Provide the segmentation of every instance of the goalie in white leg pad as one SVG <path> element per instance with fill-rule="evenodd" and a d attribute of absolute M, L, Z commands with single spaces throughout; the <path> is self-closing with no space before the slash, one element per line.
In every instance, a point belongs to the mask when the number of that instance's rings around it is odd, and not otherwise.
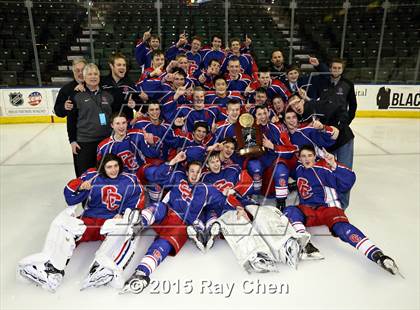
<path fill-rule="evenodd" d="M 134 251 L 138 243 L 139 239 L 138 235 L 142 229 L 140 213 L 139 210 L 126 209 L 123 218 L 115 218 L 107 220 L 101 228 L 101 234 L 106 235 L 105 239 L 97 251 L 89 272 L 82 285 L 82 290 L 91 287 L 97 287 L 108 284 L 115 288 L 120 289 L 123 287 L 124 283 L 122 276 L 123 271 L 134 255 Z"/>
<path fill-rule="evenodd" d="M 277 261 L 290 266 L 296 270 L 302 251 L 310 240 L 310 234 L 306 232 L 302 233 L 297 233 L 290 223 L 287 217 L 279 210 L 273 206 L 267 205 L 260 206 L 256 205 L 247 205 L 246 210 L 254 216 L 253 224 L 255 228 L 260 234 L 270 248 Z"/>
<path fill-rule="evenodd" d="M 133 229 L 141 231 L 140 218 L 137 209 L 143 209 L 145 201 L 144 192 L 135 175 L 123 172 L 124 164 L 121 158 L 114 154 L 106 153 L 98 164 L 98 169 L 89 169 L 80 177 L 69 182 L 64 189 L 65 199 L 68 205 L 74 206 L 86 200 L 84 212 L 80 219 L 74 217 L 74 208 L 70 207 L 60 213 L 51 225 L 44 248 L 42 252 L 28 257 L 19 262 L 17 271 L 19 275 L 52 291 L 58 287 L 64 274 L 64 269 L 76 245 L 75 239 L 81 242 L 103 240 L 103 235 L 107 235 L 106 239 L 96 254 L 87 280 L 83 282 L 83 287 L 103 285 L 109 283 L 118 287 L 122 287 L 121 272 L 131 259 L 138 238 Z"/>
<path fill-rule="evenodd" d="M 218 220 L 221 227 L 222 233 L 235 255 L 240 265 L 244 267 L 249 272 L 264 272 L 277 271 L 276 260 L 271 250 L 255 229 L 249 220 L 242 216 L 238 216 L 238 211 L 228 211 L 221 216 Z"/>
<path fill-rule="evenodd" d="M 64 269 L 68 261 L 72 255 L 76 245 L 75 240 L 85 233 L 86 227 L 81 219 L 74 217 L 74 208 L 69 207 L 61 212 L 53 221 L 48 232 L 47 237 L 42 252 L 28 256 L 19 261 L 17 269 L 18 276 L 28 279 L 33 282 L 50 291 L 54 292 L 61 282 L 64 275 Z"/>

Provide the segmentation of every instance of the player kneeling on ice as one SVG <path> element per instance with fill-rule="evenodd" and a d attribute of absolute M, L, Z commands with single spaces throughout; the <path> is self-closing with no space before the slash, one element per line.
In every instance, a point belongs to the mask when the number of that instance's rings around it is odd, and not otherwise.
<path fill-rule="evenodd" d="M 66 201 L 69 206 L 54 219 L 49 230 L 42 252 L 31 255 L 21 260 L 18 264 L 18 275 L 34 282 L 49 291 L 54 292 L 62 281 L 65 267 L 70 259 L 77 244 L 87 241 L 104 240 L 96 253 L 88 275 L 83 283 L 82 289 L 93 286 L 99 286 L 107 284 L 119 288 L 123 287 L 122 271 L 128 263 L 133 255 L 138 238 L 134 230 L 139 218 L 139 209 L 144 208 L 144 193 L 135 175 L 124 173 L 122 160 L 114 154 L 106 154 L 98 165 L 98 169 L 89 169 L 80 177 L 69 182 L 63 191 Z M 75 205 L 86 200 L 84 214 L 75 218 Z"/>
<path fill-rule="evenodd" d="M 338 237 L 343 241 L 360 250 L 363 254 L 386 270 L 393 274 L 399 273 L 398 268 L 393 259 L 387 256 L 357 228 L 350 223 L 344 212 L 341 208 L 341 204 L 338 198 L 338 192 L 347 192 L 353 185 L 356 178 L 354 172 L 348 168 L 336 162 L 335 157 L 324 149 L 323 154 L 324 159 L 316 161 L 316 154 L 313 145 L 305 145 L 299 149 L 299 159 L 301 164 L 296 169 L 297 184 L 300 201 L 299 206 L 289 206 L 284 209 L 284 213 L 288 217 L 294 228 L 298 232 L 306 232 L 306 226 L 312 226 L 327 225 L 333 235 Z"/>

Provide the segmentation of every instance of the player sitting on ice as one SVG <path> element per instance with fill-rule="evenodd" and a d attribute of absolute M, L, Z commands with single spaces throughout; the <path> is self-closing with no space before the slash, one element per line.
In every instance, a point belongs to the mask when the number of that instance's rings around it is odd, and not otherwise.
<path fill-rule="evenodd" d="M 187 240 L 186 225 L 191 225 L 199 216 L 202 211 L 205 207 L 216 212 L 220 215 L 226 210 L 232 210 L 236 214 L 243 211 L 239 203 L 234 196 L 230 195 L 226 197 L 213 186 L 200 182 L 201 172 L 201 163 L 197 161 L 190 162 L 186 168 L 186 172 L 182 169 L 176 169 L 179 163 L 187 159 L 187 155 L 182 150 L 168 163 L 161 165 L 155 173 L 156 181 L 173 179 L 167 185 L 171 185 L 171 189 L 161 202 L 150 205 L 141 212 L 141 227 L 149 227 L 155 223 L 153 227 L 158 234 L 158 238 L 152 243 L 131 277 L 126 281 L 123 292 L 140 293 L 147 287 L 150 282 L 150 275 L 165 259 L 170 253 L 177 254 L 183 246 Z"/>
<path fill-rule="evenodd" d="M 338 237 L 343 241 L 354 247 L 360 251 L 369 259 L 373 261 L 389 272 L 395 274 L 399 273 L 398 268 L 393 259 L 387 256 L 357 228 L 351 224 L 341 207 L 341 204 L 338 198 L 338 192 L 343 192 L 349 190 L 353 185 L 356 178 L 354 172 L 348 168 L 336 162 L 334 156 L 323 149 L 325 159 L 316 161 L 316 153 L 313 145 L 305 145 L 299 149 L 299 159 L 301 163 L 296 170 L 297 183 L 300 202 L 299 206 L 289 206 L 284 209 L 284 213 L 288 217 L 294 228 L 298 232 L 306 232 L 306 227 L 323 225 L 327 225 L 333 235 Z"/>
<path fill-rule="evenodd" d="M 17 272 L 22 277 L 30 280 L 53 293 L 61 283 L 64 275 L 64 270 L 77 244 L 82 242 L 104 240 L 101 246 L 96 253 L 88 275 L 83 284 L 82 289 L 93 286 L 99 286 L 109 284 L 120 289 L 124 283 L 122 276 L 123 270 L 133 256 L 137 240 L 133 227 L 139 214 L 137 210 L 144 207 L 144 193 L 135 175 L 124 173 L 122 160 L 114 154 L 105 154 L 97 170 L 91 168 L 80 177 L 69 182 L 63 191 L 68 207 L 59 214 L 52 222 L 42 252 L 27 256 L 18 263 Z M 75 218 L 75 206 L 85 200 L 87 201 L 83 215 Z"/>
<path fill-rule="evenodd" d="M 212 152 L 206 164 L 210 171 L 203 173 L 202 179 L 204 183 L 212 184 L 226 194 L 234 194 L 249 213 L 251 220 L 248 216 L 241 218 L 237 217 L 233 212 L 227 211 L 220 217 L 212 210 L 204 210 L 202 228 L 197 222 L 187 228 L 189 236 L 200 250 L 206 252 L 213 246 L 215 237 L 222 231 L 225 238 L 232 249 L 240 264 L 249 272 L 262 272 L 277 271 L 279 264 L 287 264 L 296 269 L 302 250 L 308 242 L 310 237 L 309 233 L 298 233 L 294 231 L 286 217 L 274 207 L 268 205 L 258 206 L 256 202 L 245 197 L 252 191 L 252 179 L 245 170 L 241 171 L 240 166 L 233 164 L 222 167 L 218 152 Z"/>
<path fill-rule="evenodd" d="M 252 190 L 253 181 L 246 170 L 241 170 L 240 166 L 235 164 L 225 165 L 223 167 L 220 159 L 220 152 L 216 151 L 211 153 L 207 158 L 206 167 L 210 170 L 202 173 L 202 183 L 211 184 L 223 193 L 226 191 L 231 189 L 235 191 L 234 193 L 241 203 L 246 202 L 247 198 L 246 197 Z M 207 252 L 214 244 L 214 240 L 220 233 L 220 224 L 216 222 L 218 217 L 218 216 L 215 212 L 205 209 L 198 220 L 191 225 L 187 227 L 188 235 L 198 248 L 203 252 Z M 251 203 L 256 204 L 253 200 Z"/>

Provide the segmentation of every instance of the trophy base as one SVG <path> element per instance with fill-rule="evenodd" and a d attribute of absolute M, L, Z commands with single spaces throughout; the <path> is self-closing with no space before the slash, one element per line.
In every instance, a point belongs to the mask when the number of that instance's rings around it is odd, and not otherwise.
<path fill-rule="evenodd" d="M 263 147 L 259 146 L 251 146 L 253 147 L 248 147 L 240 149 L 238 153 L 241 156 L 252 158 L 261 156 L 265 151 Z"/>

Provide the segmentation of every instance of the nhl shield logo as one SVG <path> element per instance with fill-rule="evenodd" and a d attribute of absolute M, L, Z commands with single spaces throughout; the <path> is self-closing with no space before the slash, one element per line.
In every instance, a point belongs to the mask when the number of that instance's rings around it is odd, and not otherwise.
<path fill-rule="evenodd" d="M 23 105 L 24 101 L 23 99 L 23 95 L 19 92 L 14 92 L 9 94 L 9 101 L 11 105 L 15 106 L 19 106 Z"/>

